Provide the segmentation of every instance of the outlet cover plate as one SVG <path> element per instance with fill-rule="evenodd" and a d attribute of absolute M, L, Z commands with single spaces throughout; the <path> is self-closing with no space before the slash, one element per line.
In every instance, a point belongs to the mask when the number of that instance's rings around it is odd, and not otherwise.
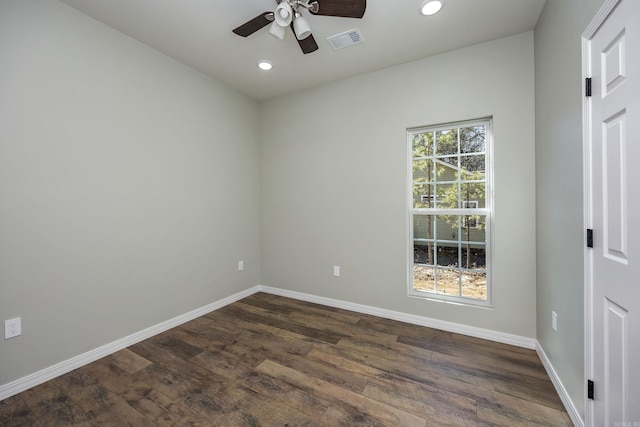
<path fill-rule="evenodd" d="M 22 335 L 21 334 L 21 317 L 5 320 L 5 339 L 8 339 Z"/>

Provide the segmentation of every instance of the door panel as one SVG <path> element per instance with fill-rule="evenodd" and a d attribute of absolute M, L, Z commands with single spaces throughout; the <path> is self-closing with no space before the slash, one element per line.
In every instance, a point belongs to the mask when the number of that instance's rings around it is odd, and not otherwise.
<path fill-rule="evenodd" d="M 586 257 L 589 287 L 587 293 L 587 318 L 590 323 L 589 374 L 595 385 L 594 399 L 588 408 L 588 425 L 600 427 L 640 426 L 640 352 L 640 168 L 636 164 L 640 158 L 640 60 L 640 9 L 636 0 L 620 0 L 588 41 L 589 70 L 592 77 L 592 95 L 588 103 L 589 143 L 585 147 L 590 147 L 586 196 L 592 203 L 586 217 L 591 219 L 594 237 L 592 253 Z"/>
<path fill-rule="evenodd" d="M 603 222 L 606 225 L 603 230 L 604 247 L 605 251 L 604 256 L 624 264 L 627 264 L 627 241 L 628 237 L 627 218 L 627 169 L 625 127 L 626 129 L 626 113 L 624 111 L 604 121 L 602 135 L 602 178 L 604 190 L 602 194 Z"/>
<path fill-rule="evenodd" d="M 626 53 L 625 44 L 625 31 L 623 30 L 618 36 L 614 38 L 608 46 L 602 52 L 603 85 L 602 92 L 604 98 L 606 96 L 621 84 L 622 84 L 625 78 Z"/>
<path fill-rule="evenodd" d="M 605 412 L 604 419 L 609 421 L 605 426 L 615 426 L 615 419 L 619 422 L 625 418 L 624 414 L 628 414 L 628 388 L 626 383 L 629 373 L 627 349 L 629 344 L 628 329 L 628 311 L 611 300 L 605 299 L 604 311 L 605 315 L 604 342 L 604 364 L 605 368 L 604 379 L 604 393 L 601 397 L 607 403 L 604 407 Z"/>

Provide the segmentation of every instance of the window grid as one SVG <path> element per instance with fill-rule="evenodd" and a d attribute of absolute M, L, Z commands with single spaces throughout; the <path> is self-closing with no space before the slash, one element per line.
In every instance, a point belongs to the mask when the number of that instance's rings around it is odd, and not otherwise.
<path fill-rule="evenodd" d="M 488 261 L 490 257 L 489 228 L 491 223 L 489 177 L 490 120 L 462 123 L 449 126 L 408 130 L 411 172 L 411 219 L 410 223 L 411 251 L 409 274 L 409 291 L 411 295 L 458 301 L 481 305 L 491 305 L 490 272 Z M 480 288 L 484 288 L 484 293 L 470 294 L 464 287 L 476 277 L 480 277 Z M 418 276 L 426 272 L 426 285 L 418 286 Z M 474 140 L 462 140 L 464 132 L 468 135 L 475 133 Z M 417 247 L 424 251 L 426 246 L 428 254 L 418 254 Z M 444 233 L 450 233 L 451 237 L 444 237 Z"/>

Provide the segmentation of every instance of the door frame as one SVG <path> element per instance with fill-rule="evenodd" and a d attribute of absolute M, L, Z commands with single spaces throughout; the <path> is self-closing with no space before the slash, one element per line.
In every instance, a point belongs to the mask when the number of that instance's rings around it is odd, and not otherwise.
<path fill-rule="evenodd" d="M 587 396 L 587 380 L 591 378 L 594 373 L 592 340 L 593 322 L 593 250 L 587 247 L 587 241 L 586 230 L 593 228 L 593 220 L 592 216 L 593 202 L 591 198 L 591 192 L 593 187 L 592 174 L 592 129 L 591 125 L 592 113 L 592 99 L 586 96 L 586 79 L 592 77 L 590 43 L 595 34 L 611 13 L 623 0 L 606 0 L 583 33 L 581 38 L 582 48 L 582 114 L 583 136 L 583 184 L 584 240 L 583 244 L 584 258 L 584 386 L 584 409 L 585 415 L 584 426 L 593 427 L 594 419 L 594 404 Z"/>

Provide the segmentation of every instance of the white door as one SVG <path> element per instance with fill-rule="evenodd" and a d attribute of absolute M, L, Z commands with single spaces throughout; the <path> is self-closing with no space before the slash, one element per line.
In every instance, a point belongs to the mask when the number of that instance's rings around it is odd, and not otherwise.
<path fill-rule="evenodd" d="M 586 72 L 590 74 L 592 95 L 586 102 L 588 164 L 586 196 L 590 203 L 586 217 L 593 230 L 593 249 L 588 249 L 587 264 L 587 330 L 592 335 L 588 337 L 587 374 L 594 383 L 594 399 L 587 401 L 587 425 L 613 427 L 640 427 L 640 1 L 635 0 L 608 1 L 610 13 L 600 16 L 601 25 L 594 27 L 593 34 L 586 43 Z"/>

